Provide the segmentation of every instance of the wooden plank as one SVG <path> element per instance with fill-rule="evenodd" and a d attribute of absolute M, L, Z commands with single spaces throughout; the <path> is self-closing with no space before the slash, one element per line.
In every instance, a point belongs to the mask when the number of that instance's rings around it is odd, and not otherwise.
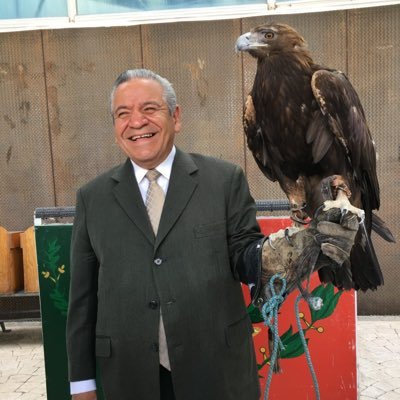
<path fill-rule="evenodd" d="M 12 232 L 8 232 L 8 238 L 9 248 L 11 249 L 20 247 L 20 233 L 21 235 L 22 231 L 10 231 Z"/>
<path fill-rule="evenodd" d="M 21 245 L 23 257 L 24 288 L 25 292 L 30 293 L 34 293 L 39 291 L 38 273 L 38 269 L 36 252 L 35 233 L 33 225 L 32 227 L 28 228 L 25 232 L 21 233 Z"/>
<path fill-rule="evenodd" d="M 4 228 L 0 226 L 0 294 L 5 294 L 14 293 L 17 291 L 22 289 L 23 285 L 22 251 L 20 247 L 10 248 L 10 244 L 12 241 L 10 238 L 10 233 Z"/>

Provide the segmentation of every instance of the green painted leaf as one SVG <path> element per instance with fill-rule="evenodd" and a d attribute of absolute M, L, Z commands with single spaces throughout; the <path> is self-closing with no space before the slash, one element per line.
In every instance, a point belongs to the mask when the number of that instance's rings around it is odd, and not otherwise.
<path fill-rule="evenodd" d="M 290 325 L 289 329 L 280 336 L 280 338 L 283 344 L 286 340 L 288 340 L 288 338 L 292 336 L 293 328 L 292 330 L 292 325 Z"/>
<path fill-rule="evenodd" d="M 49 297 L 53 300 L 53 303 L 56 309 L 60 310 L 62 315 L 66 315 L 68 307 L 68 302 L 66 297 L 65 294 L 61 293 L 56 287 L 54 290 L 49 293 Z"/>
<path fill-rule="evenodd" d="M 326 285 L 320 285 L 312 292 L 312 296 L 318 297 L 322 298 L 323 304 L 322 308 L 319 310 L 314 310 L 310 309 L 311 317 L 311 321 L 312 325 L 316 321 L 327 318 L 332 315 L 343 292 L 344 291 L 340 291 L 335 294 L 334 291 L 334 285 L 330 283 Z"/>
<path fill-rule="evenodd" d="M 286 332 L 280 336 L 280 338 L 285 348 L 280 351 L 280 358 L 285 359 L 298 357 L 304 354 L 304 348 L 302 340 L 299 332 L 292 334 L 293 330 L 291 325 Z M 258 370 L 262 369 L 270 360 L 270 357 L 268 357 L 260 364 L 258 364 Z M 308 344 L 309 340 L 306 337 L 306 343 Z M 307 331 L 303 331 L 304 333 Z"/>
<path fill-rule="evenodd" d="M 280 356 L 280 358 L 294 358 L 299 356 L 303 354 L 304 352 L 304 347 L 299 332 L 294 333 L 296 334 L 291 335 L 288 339 L 283 342 L 285 349 L 281 351 Z M 306 343 L 308 343 L 309 339 L 306 339 Z"/>
<path fill-rule="evenodd" d="M 312 296 L 317 297 L 323 297 L 326 290 L 325 286 L 322 284 L 318 286 L 311 292 Z M 329 285 L 328 283 L 327 287 Z"/>
<path fill-rule="evenodd" d="M 247 311 L 249 315 L 250 319 L 253 324 L 263 322 L 264 320 L 260 311 L 260 310 L 251 303 L 250 303 L 248 307 L 247 306 Z"/>

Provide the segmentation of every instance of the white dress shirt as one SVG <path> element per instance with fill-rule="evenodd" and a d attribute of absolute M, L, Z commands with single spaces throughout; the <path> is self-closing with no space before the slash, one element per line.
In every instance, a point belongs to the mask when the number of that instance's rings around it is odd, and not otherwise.
<path fill-rule="evenodd" d="M 163 190 L 166 195 L 169 183 L 170 175 L 171 177 L 172 166 L 176 152 L 175 146 L 173 146 L 172 150 L 164 161 L 156 167 L 157 171 L 162 175 L 156 180 Z M 142 195 L 143 201 L 145 203 L 147 191 L 149 186 L 149 181 L 145 176 L 148 170 L 141 167 L 131 160 L 136 180 L 137 180 L 141 195 Z M 96 390 L 96 384 L 95 379 L 90 379 L 88 380 L 70 382 L 70 391 L 71 395 Z"/>

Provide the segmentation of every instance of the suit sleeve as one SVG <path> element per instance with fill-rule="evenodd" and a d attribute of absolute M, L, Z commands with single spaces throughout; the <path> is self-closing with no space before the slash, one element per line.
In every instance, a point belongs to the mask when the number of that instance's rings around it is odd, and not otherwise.
<path fill-rule="evenodd" d="M 70 381 L 80 381 L 95 378 L 96 365 L 95 358 L 95 331 L 97 315 L 97 299 L 98 261 L 91 244 L 86 221 L 86 213 L 84 201 L 80 190 L 77 194 L 76 208 L 71 243 L 71 276 L 66 336 L 67 340 L 67 349 Z"/>
<path fill-rule="evenodd" d="M 227 220 L 228 226 L 228 241 L 231 265 L 235 278 L 246 284 L 257 284 L 261 275 L 261 263 L 260 256 L 264 237 L 261 232 L 256 217 L 256 206 L 253 198 L 251 197 L 247 181 L 241 168 L 236 166 L 231 182 L 229 192 L 228 211 L 228 216 Z"/>

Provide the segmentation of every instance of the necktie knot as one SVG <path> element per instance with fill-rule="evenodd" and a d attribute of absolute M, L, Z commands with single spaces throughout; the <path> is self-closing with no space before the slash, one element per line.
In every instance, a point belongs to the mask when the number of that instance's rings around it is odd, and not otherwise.
<path fill-rule="evenodd" d="M 161 175 L 160 172 L 155 169 L 152 169 L 148 171 L 145 176 L 151 182 L 153 182 L 157 180 L 160 176 Z"/>

